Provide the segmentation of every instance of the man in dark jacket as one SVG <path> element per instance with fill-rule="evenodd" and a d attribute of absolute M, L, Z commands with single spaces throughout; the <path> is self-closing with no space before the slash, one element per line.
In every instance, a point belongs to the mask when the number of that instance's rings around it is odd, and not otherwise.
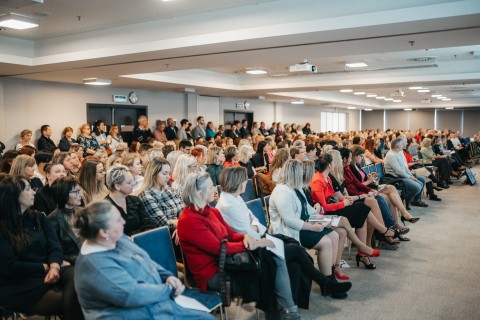
<path fill-rule="evenodd" d="M 148 143 L 150 138 L 154 139 L 154 135 L 153 134 L 148 126 L 148 120 L 146 116 L 145 115 L 141 115 L 138 119 L 138 125 L 134 127 L 133 134 L 133 140 L 139 141 L 141 143 Z"/>
<path fill-rule="evenodd" d="M 167 140 L 172 141 L 170 140 L 175 140 L 177 137 L 178 128 L 174 125 L 174 121 L 172 118 L 168 118 L 167 121 L 167 126 L 165 130 L 165 135 L 166 133 Z"/>
<path fill-rule="evenodd" d="M 244 139 L 247 134 L 250 134 L 250 132 L 248 128 L 248 120 L 245 119 L 241 121 L 242 127 L 240 129 L 240 136 Z"/>
<path fill-rule="evenodd" d="M 50 138 L 52 134 L 52 130 L 50 126 L 48 125 L 42 125 L 41 128 L 41 136 L 38 140 L 37 144 L 38 148 L 38 151 L 46 151 L 51 152 L 53 153 L 57 147 L 56 145 L 51 138 Z"/>

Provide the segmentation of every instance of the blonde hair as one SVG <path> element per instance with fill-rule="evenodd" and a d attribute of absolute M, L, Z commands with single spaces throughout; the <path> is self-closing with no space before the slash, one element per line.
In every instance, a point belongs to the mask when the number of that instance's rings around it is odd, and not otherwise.
<path fill-rule="evenodd" d="M 106 180 L 107 188 L 112 192 L 116 190 L 115 185 L 119 184 L 119 185 L 123 183 L 126 179 L 126 175 L 130 173 L 129 169 L 125 166 L 123 165 L 117 164 L 113 166 L 107 171 Z"/>
<path fill-rule="evenodd" d="M 252 147 L 248 144 L 249 145 L 242 145 L 239 150 L 238 157 L 237 157 L 239 162 L 246 163 L 252 158 L 254 152 Z"/>
<path fill-rule="evenodd" d="M 238 146 L 239 150 L 243 145 L 246 145 L 251 146 L 250 141 L 247 139 L 243 139 L 239 141 Z"/>
<path fill-rule="evenodd" d="M 24 171 L 27 166 L 29 167 L 33 167 L 36 163 L 35 159 L 31 156 L 27 155 L 20 155 L 16 157 L 13 160 L 9 174 L 13 176 L 19 176 L 25 178 L 25 173 Z"/>
<path fill-rule="evenodd" d="M 130 168 L 131 167 L 133 166 L 135 160 L 137 159 L 141 159 L 140 155 L 137 153 L 127 153 L 122 159 L 122 165 L 124 165 Z"/>
<path fill-rule="evenodd" d="M 431 146 L 431 139 L 429 138 L 424 138 L 422 142 L 421 143 L 421 148 L 425 148 L 423 147 L 427 148 Z"/>
<path fill-rule="evenodd" d="M 176 165 L 176 163 L 178 159 L 183 153 L 182 151 L 175 150 L 170 152 L 169 152 L 166 158 L 166 159 L 170 164 L 172 173 Z"/>
<path fill-rule="evenodd" d="M 291 159 L 285 163 L 284 168 L 284 183 L 293 189 L 297 189 L 299 190 L 303 188 L 303 164 L 299 160 Z"/>
<path fill-rule="evenodd" d="M 338 184 L 342 184 L 344 180 L 344 174 L 343 163 L 341 153 L 337 150 L 333 149 L 329 149 L 326 153 L 332 156 L 333 162 L 332 160 L 333 169 L 330 173 L 335 179 L 338 183 Z"/>
<path fill-rule="evenodd" d="M 270 172 L 272 175 L 274 171 L 278 169 L 281 169 L 286 162 L 287 162 L 290 157 L 290 153 L 288 148 L 282 148 L 277 150 L 274 157 L 271 165 L 270 166 Z"/>
<path fill-rule="evenodd" d="M 121 153 L 113 153 L 113 154 L 109 156 L 107 161 L 106 168 L 107 170 L 114 165 L 114 163 L 117 159 L 121 158 L 123 163 L 123 157 L 122 159 Z"/>
<path fill-rule="evenodd" d="M 222 148 L 214 145 L 211 145 L 207 154 L 206 160 L 206 164 L 208 165 L 212 164 L 216 164 L 216 161 L 218 156 L 223 150 Z"/>
<path fill-rule="evenodd" d="M 147 151 L 147 155 L 145 156 L 143 160 L 144 162 L 144 166 L 149 162 L 156 158 L 164 158 L 164 156 L 163 152 L 159 149 L 156 148 L 152 148 Z"/>
<path fill-rule="evenodd" d="M 196 166 L 197 164 L 196 159 L 193 155 L 183 154 L 179 156 L 175 165 L 175 168 L 172 175 L 174 181 L 174 185 L 178 185 L 183 186 L 186 182 L 189 173 L 188 168 L 189 167 L 194 165 Z"/>
<path fill-rule="evenodd" d="M 82 124 L 78 129 L 77 136 L 81 136 L 83 134 L 82 130 L 83 132 L 83 129 L 87 127 L 90 128 L 90 125 L 86 123 L 84 124 Z"/>
<path fill-rule="evenodd" d="M 170 167 L 170 163 L 166 159 L 162 158 L 155 158 L 146 164 L 145 169 L 143 184 L 139 192 L 139 194 L 148 189 L 153 188 L 158 188 L 158 182 L 157 177 L 158 173 L 162 171 L 162 169 L 166 166 Z"/>
<path fill-rule="evenodd" d="M 182 197 L 184 202 L 187 206 L 193 205 L 197 210 L 204 208 L 208 202 L 208 189 L 212 187 L 213 183 L 208 173 L 190 173 L 186 178 L 185 185 L 182 193 Z"/>
<path fill-rule="evenodd" d="M 315 166 L 313 161 L 308 160 L 304 160 L 302 163 L 303 167 L 303 187 L 309 187 L 310 184 L 313 177 L 315 173 Z"/>

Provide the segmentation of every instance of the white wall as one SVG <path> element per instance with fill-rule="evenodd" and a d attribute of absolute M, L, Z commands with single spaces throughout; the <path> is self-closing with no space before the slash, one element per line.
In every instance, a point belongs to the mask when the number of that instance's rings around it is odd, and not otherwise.
<path fill-rule="evenodd" d="M 222 123 L 224 122 L 224 110 L 239 111 L 239 109 L 236 109 L 236 103 L 247 101 L 251 104 L 247 111 L 252 111 L 254 114 L 254 121 L 265 121 L 268 127 L 272 122 L 276 121 L 274 117 L 274 103 L 262 100 L 250 99 L 234 98 L 224 97 L 220 97 L 219 122 Z M 219 124 L 214 124 L 217 126 Z"/>

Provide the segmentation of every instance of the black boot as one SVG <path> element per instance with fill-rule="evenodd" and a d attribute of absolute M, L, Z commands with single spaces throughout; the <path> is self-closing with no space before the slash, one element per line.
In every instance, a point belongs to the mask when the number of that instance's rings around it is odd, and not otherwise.
<path fill-rule="evenodd" d="M 334 299 L 344 299 L 348 297 L 346 292 L 349 291 L 352 285 L 351 282 L 345 282 L 339 283 L 336 279 L 334 274 L 327 276 L 322 275 L 322 278 L 318 279 L 313 279 L 320 287 L 322 295 L 326 296 L 329 295 Z"/>

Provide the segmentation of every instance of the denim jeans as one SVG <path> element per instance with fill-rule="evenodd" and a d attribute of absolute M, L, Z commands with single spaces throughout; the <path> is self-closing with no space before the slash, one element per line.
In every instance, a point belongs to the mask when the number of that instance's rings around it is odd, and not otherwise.
<path fill-rule="evenodd" d="M 417 181 L 413 181 L 413 180 L 409 178 L 405 178 L 401 180 L 405 183 L 406 189 L 406 203 L 409 204 L 414 200 L 418 202 L 421 202 L 422 192 L 424 186 L 426 182 L 426 178 L 422 176 L 418 175 L 417 177 Z"/>
<path fill-rule="evenodd" d="M 381 211 L 385 226 L 388 228 L 392 227 L 395 225 L 395 221 L 393 217 L 388 204 L 386 200 L 383 196 L 379 195 L 375 197 L 377 201 Z"/>
<path fill-rule="evenodd" d="M 287 267 L 285 260 L 277 257 L 278 256 L 273 255 L 273 258 L 276 263 L 277 268 L 276 270 L 275 285 L 274 292 L 277 298 L 277 302 L 280 310 L 286 309 L 291 307 L 295 305 L 294 301 L 293 301 L 291 289 L 290 280 Z"/>

